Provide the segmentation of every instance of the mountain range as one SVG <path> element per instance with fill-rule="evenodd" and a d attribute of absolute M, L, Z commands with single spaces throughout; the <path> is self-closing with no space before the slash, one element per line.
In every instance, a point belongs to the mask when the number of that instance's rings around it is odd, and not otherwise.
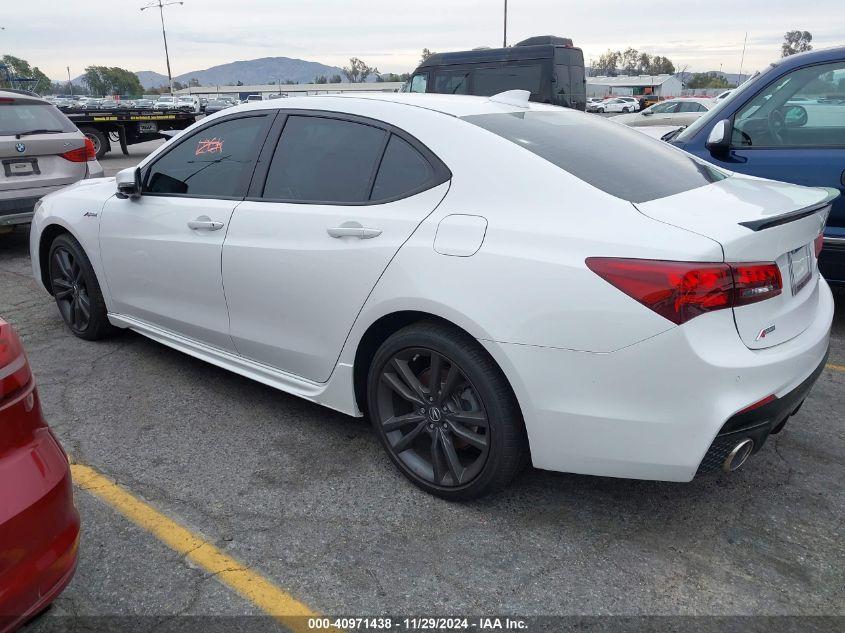
<path fill-rule="evenodd" d="M 284 57 L 269 57 L 258 59 L 232 62 L 201 70 L 186 72 L 172 78 L 186 85 L 192 79 L 198 80 L 200 84 L 205 86 L 222 85 L 235 85 L 239 80 L 244 85 L 252 85 L 291 81 L 302 83 L 312 83 L 317 76 L 324 75 L 329 78 L 337 73 L 346 81 L 341 68 L 307 60 Z M 144 70 L 135 72 L 143 87 L 147 89 L 167 85 L 167 76 L 154 71 Z M 81 83 L 82 76 L 73 79 L 74 83 Z M 371 82 L 375 78 L 370 76 Z"/>

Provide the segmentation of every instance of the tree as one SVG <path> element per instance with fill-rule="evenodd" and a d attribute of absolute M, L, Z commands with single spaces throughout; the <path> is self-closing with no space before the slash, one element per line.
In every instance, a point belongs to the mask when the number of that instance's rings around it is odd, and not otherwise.
<path fill-rule="evenodd" d="M 173 90 L 176 91 L 184 89 L 187 86 L 181 82 L 177 80 L 173 80 L 172 84 L 173 86 Z"/>
<path fill-rule="evenodd" d="M 200 87 L 201 84 L 197 78 L 191 78 L 188 82 L 187 86 L 190 87 Z"/>
<path fill-rule="evenodd" d="M 340 74 L 335 74 L 330 77 L 329 82 L 330 83 L 342 83 L 342 78 Z"/>
<path fill-rule="evenodd" d="M 13 78 L 20 79 L 30 79 L 35 81 L 19 82 L 12 82 L 16 85 L 6 85 L 5 78 L 0 77 L 0 85 L 10 88 L 19 87 L 41 94 L 50 91 L 52 83 L 50 79 L 37 67 L 31 67 L 29 63 L 25 60 L 11 55 L 3 55 L 0 59 L 0 63 L 4 64 L 8 67 L 9 73 Z"/>
<path fill-rule="evenodd" d="M 726 89 L 734 86 L 728 82 L 724 76 L 717 72 L 713 71 L 708 73 L 694 73 L 685 86 L 692 89 L 710 88 L 721 89 Z"/>
<path fill-rule="evenodd" d="M 328 78 L 324 75 L 320 75 L 315 78 L 314 83 L 317 84 L 327 84 L 328 82 Z"/>
<path fill-rule="evenodd" d="M 618 68 L 620 61 L 621 53 L 608 50 L 607 52 L 601 55 L 597 61 L 591 62 L 592 72 L 593 76 L 616 76 L 618 73 Z"/>
<path fill-rule="evenodd" d="M 640 53 L 636 50 L 630 47 L 629 47 L 623 51 L 620 56 L 620 66 L 621 64 L 623 74 L 630 75 L 637 75 L 640 71 Z"/>
<path fill-rule="evenodd" d="M 398 74 L 392 73 L 387 73 L 382 75 L 377 78 L 377 81 L 386 82 L 403 82 L 408 80 L 411 74 L 407 73 Z"/>
<path fill-rule="evenodd" d="M 797 53 L 806 52 L 812 50 L 812 34 L 807 31 L 793 30 L 785 33 L 784 37 L 784 41 L 782 45 L 782 57 L 787 57 Z"/>
<path fill-rule="evenodd" d="M 354 83 L 364 82 L 371 74 L 380 74 L 377 68 L 368 66 L 364 61 L 356 57 L 350 58 L 350 65 L 342 69 L 344 74 L 349 82 Z"/>
<path fill-rule="evenodd" d="M 430 57 L 435 53 L 431 51 L 427 48 L 423 48 L 421 55 L 420 64 L 422 64 L 427 61 L 429 57 Z"/>
<path fill-rule="evenodd" d="M 144 91 L 135 73 L 118 67 L 90 66 L 85 69 L 83 81 L 87 86 L 91 94 L 99 96 L 114 95 L 139 96 Z"/>
<path fill-rule="evenodd" d="M 645 74 L 655 75 L 662 74 L 674 74 L 675 70 L 675 67 L 673 63 L 669 58 L 660 56 L 654 56 L 651 60 L 650 66 L 645 70 Z"/>

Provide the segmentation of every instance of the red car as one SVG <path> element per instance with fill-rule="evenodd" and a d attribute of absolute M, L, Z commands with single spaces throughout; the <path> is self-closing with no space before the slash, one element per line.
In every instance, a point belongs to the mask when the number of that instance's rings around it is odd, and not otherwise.
<path fill-rule="evenodd" d="M 23 346 L 11 325 L 0 319 L 0 633 L 12 631 L 48 606 L 70 581 L 76 568 L 80 521 L 73 501 L 70 471 L 66 454 L 43 418 L 38 395 Z"/>

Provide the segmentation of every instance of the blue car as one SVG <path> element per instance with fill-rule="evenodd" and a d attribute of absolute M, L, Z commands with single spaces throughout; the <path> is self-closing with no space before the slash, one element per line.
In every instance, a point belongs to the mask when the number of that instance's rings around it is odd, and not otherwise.
<path fill-rule="evenodd" d="M 845 46 L 790 56 L 772 64 L 768 68 L 752 77 L 705 115 L 673 137 L 669 135 L 663 138 L 693 154 L 732 171 L 803 185 L 833 188 L 845 194 Z M 831 285 L 845 285 L 845 196 L 840 195 L 833 203 L 825 231 L 824 246 L 819 262 L 819 269 Z"/>

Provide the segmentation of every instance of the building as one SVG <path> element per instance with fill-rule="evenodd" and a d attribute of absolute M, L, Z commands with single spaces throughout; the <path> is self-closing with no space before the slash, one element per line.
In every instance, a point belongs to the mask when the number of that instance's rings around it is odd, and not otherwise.
<path fill-rule="evenodd" d="M 396 92 L 403 84 L 399 82 L 369 82 L 365 83 L 289 84 L 243 85 L 225 85 L 190 87 L 173 92 L 177 95 L 190 95 L 212 99 L 219 96 L 243 99 L 250 95 L 259 95 L 264 99 L 294 96 L 301 96 L 323 94 L 361 93 L 374 92 Z"/>
<path fill-rule="evenodd" d="M 607 76 L 587 77 L 587 97 L 627 96 L 654 95 L 665 98 L 676 97 L 681 95 L 683 88 L 683 84 L 676 76 L 668 74 L 659 75 L 643 75 L 633 76 L 623 75 L 611 77 Z"/>

